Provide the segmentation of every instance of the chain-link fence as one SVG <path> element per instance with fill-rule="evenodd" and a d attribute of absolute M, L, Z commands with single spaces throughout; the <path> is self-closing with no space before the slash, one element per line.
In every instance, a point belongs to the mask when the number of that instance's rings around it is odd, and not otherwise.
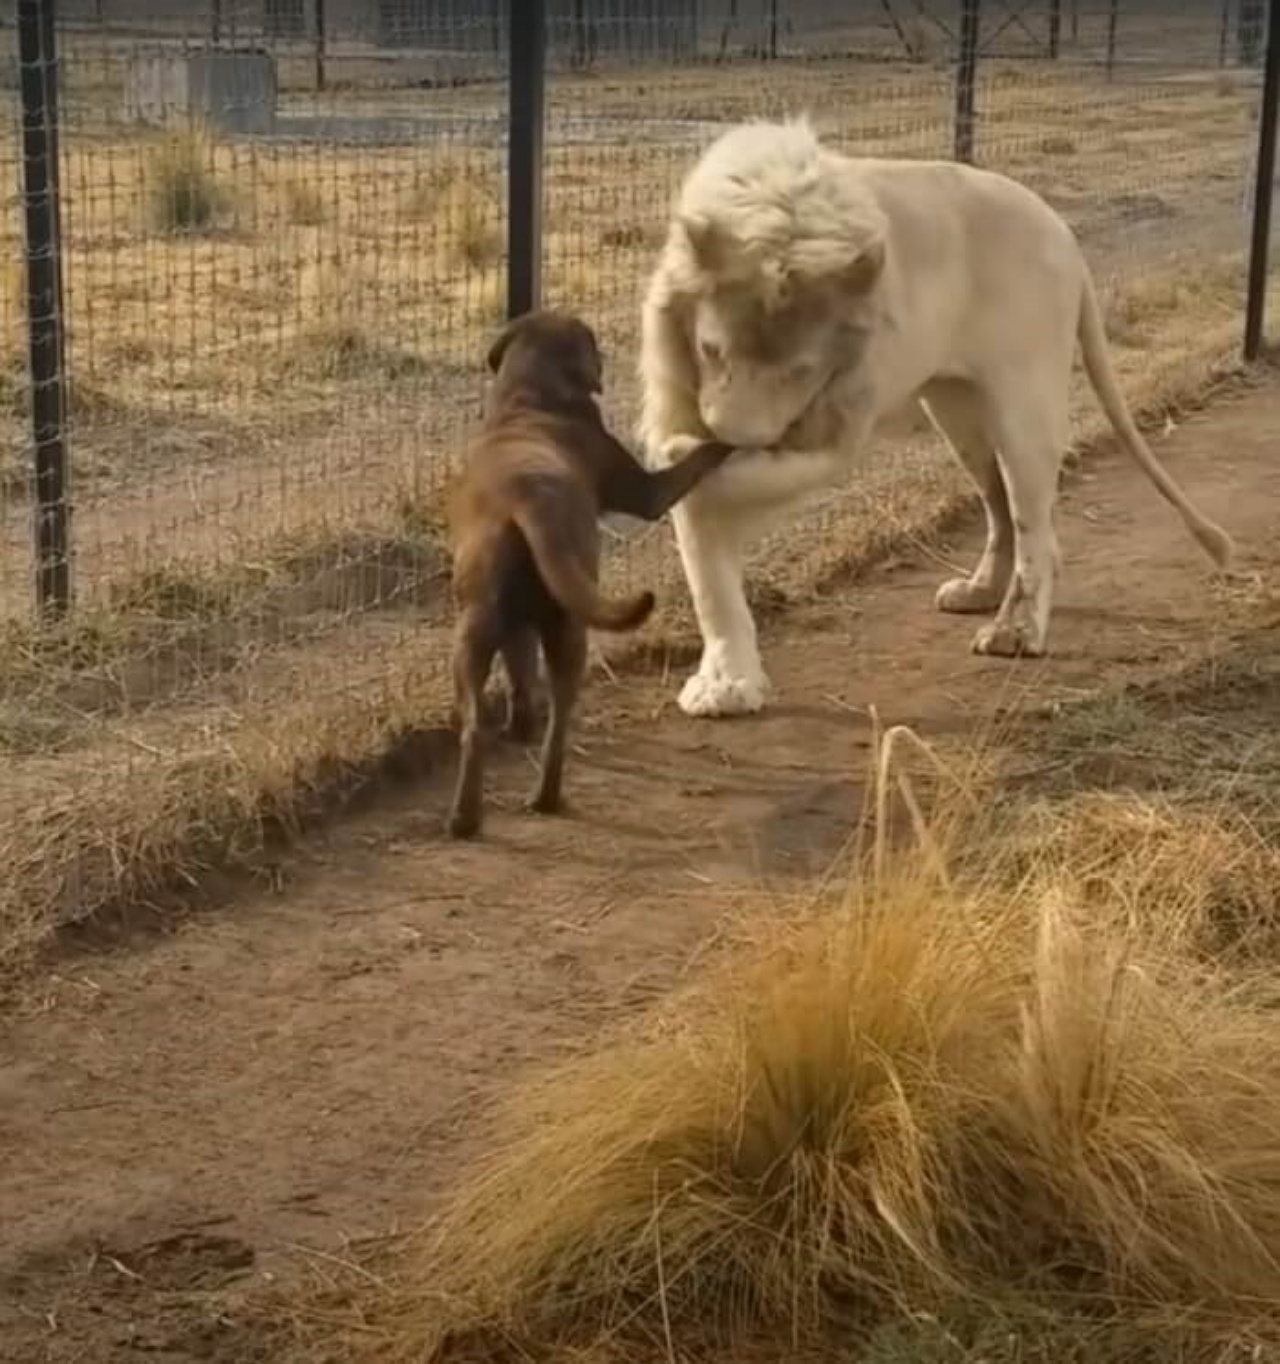
<path fill-rule="evenodd" d="M 253 847 L 271 822 L 305 812 L 310 797 L 447 713 L 448 585 L 440 532 L 442 485 L 481 402 L 483 349 L 506 311 L 508 253 L 527 249 L 507 228 L 508 76 L 512 51 L 509 4 L 486 0 L 76 0 L 41 30 L 50 0 L 19 0 L 29 25 L 1 29 L 11 113 L 0 149 L 6 186 L 0 404 L 0 928 L 75 914 Z M 1115 353 L 1134 404 L 1152 410 L 1196 388 L 1240 339 L 1263 36 L 1260 6 L 1244 0 L 550 0 L 540 261 L 545 297 L 592 320 L 608 349 L 608 411 L 623 430 L 633 416 L 638 306 L 677 183 L 709 139 L 738 118 L 807 111 L 834 145 L 868 154 L 942 158 L 960 151 L 1030 183 L 1074 223 L 1105 289 Z M 965 489 L 936 442 L 908 423 L 870 450 L 856 478 L 811 514 L 818 531 L 761 548 L 755 578 L 796 594 L 835 561 L 873 552 L 889 527 L 910 533 Z M 680 629 L 683 594 L 667 527 L 615 533 L 609 573 L 662 583 L 669 608 L 657 631 Z M 57 122 L 48 193 L 33 180 Z M 1092 407 L 1080 403 L 1080 434 L 1093 430 Z M 32 610 L 38 586 L 54 610 Z"/>

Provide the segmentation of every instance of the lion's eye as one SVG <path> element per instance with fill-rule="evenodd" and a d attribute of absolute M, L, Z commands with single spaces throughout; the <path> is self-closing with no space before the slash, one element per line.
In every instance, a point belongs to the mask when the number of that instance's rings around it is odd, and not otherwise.
<path fill-rule="evenodd" d="M 701 341 L 700 348 L 703 360 L 709 364 L 716 365 L 722 362 L 723 352 L 720 346 L 708 341 Z"/>

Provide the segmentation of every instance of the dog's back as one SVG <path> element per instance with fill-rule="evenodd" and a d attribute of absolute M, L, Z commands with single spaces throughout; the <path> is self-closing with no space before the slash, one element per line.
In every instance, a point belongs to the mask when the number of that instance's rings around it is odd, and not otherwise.
<path fill-rule="evenodd" d="M 655 600 L 647 591 L 616 601 L 602 598 L 594 585 L 599 562 L 598 503 L 596 488 L 586 471 L 592 467 L 590 445 L 600 437 L 592 422 L 567 413 L 540 411 L 516 400 L 499 405 L 469 448 L 465 467 L 455 485 L 450 502 L 450 530 L 454 551 L 454 592 L 460 604 L 488 599 L 503 616 L 537 626 L 560 609 L 594 628 L 621 630 L 637 628 L 651 611 Z"/>

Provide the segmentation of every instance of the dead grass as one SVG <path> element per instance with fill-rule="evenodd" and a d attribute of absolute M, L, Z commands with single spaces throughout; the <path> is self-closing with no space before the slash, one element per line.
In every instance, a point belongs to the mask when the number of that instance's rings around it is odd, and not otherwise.
<path fill-rule="evenodd" d="M 939 1358 L 1221 1360 L 1237 1349 L 1261 1359 L 1280 1342 L 1280 1023 L 1273 962 L 1214 964 L 1196 949 L 1205 934 L 1204 880 L 1240 865 L 1232 838 L 1209 837 L 1200 822 L 1123 820 L 1124 846 L 1096 811 L 1068 811 L 1032 862 L 986 821 L 964 833 L 980 839 L 982 872 L 958 844 L 953 788 L 925 851 L 889 859 L 879 845 L 844 894 L 744 918 L 734 946 L 659 1010 L 527 1083 L 489 1115 L 486 1146 L 430 1225 L 301 1314 L 300 1358 L 318 1346 L 326 1359 L 761 1358 L 829 1351 L 871 1360 Z M 970 1357 L 964 1337 L 993 1344 Z"/>
<path fill-rule="evenodd" d="M 217 174 L 213 145 L 205 132 L 194 130 L 165 137 L 148 155 L 145 171 L 149 194 L 150 222 L 155 231 L 168 234 L 208 232 L 219 225 L 230 205 L 230 191 Z"/>
<path fill-rule="evenodd" d="M 284 192 L 289 220 L 297 226 L 308 227 L 318 227 L 324 224 L 327 215 L 325 202 L 318 186 L 303 179 L 291 179 L 284 182 Z"/>

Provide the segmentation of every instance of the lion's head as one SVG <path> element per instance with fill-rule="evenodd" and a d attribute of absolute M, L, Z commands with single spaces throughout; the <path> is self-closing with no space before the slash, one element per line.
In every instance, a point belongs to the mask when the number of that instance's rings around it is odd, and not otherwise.
<path fill-rule="evenodd" d="M 715 437 L 737 446 L 771 446 L 801 419 L 832 379 L 855 361 L 868 331 L 870 298 L 885 261 L 884 217 L 859 186 L 854 163 L 821 148 L 810 126 L 802 123 L 749 123 L 731 131 L 712 144 L 684 183 L 646 311 L 647 348 L 666 327 L 664 346 L 683 352 L 683 365 L 642 363 L 646 386 L 679 380 L 694 386 L 701 424 Z"/>

